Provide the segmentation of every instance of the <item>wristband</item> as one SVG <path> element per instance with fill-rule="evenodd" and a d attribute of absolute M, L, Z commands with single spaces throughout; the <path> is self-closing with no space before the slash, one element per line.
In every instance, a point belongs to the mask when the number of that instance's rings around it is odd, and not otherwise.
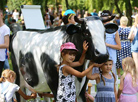
<path fill-rule="evenodd" d="M 6 52 L 9 53 L 9 51 Z"/>

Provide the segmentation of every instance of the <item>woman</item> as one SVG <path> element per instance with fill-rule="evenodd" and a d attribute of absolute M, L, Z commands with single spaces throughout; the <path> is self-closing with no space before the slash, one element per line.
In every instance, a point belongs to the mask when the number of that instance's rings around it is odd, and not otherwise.
<path fill-rule="evenodd" d="M 119 77 L 121 77 L 120 70 L 122 67 L 122 59 L 124 59 L 126 57 L 131 57 L 131 44 L 129 40 L 128 41 L 128 36 L 130 32 L 130 27 L 127 27 L 128 22 L 128 18 L 126 16 L 122 16 L 120 20 L 120 25 L 118 31 L 121 42 L 121 50 L 117 50 L 117 61 L 116 65 L 118 76 Z"/>
<path fill-rule="evenodd" d="M 134 61 L 138 72 L 138 14 L 136 14 L 135 19 L 134 25 L 132 27 L 129 35 L 128 38 L 131 42 L 131 50 Z"/>

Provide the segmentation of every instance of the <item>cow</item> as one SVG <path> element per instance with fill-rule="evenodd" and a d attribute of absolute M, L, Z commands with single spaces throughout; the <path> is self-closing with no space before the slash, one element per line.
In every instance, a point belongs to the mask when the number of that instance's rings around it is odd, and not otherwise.
<path fill-rule="evenodd" d="M 16 72 L 17 76 L 16 81 L 19 86 L 21 81 L 20 78 L 23 77 L 26 83 L 37 92 L 39 93 L 48 92 L 52 92 L 54 96 L 54 97 L 56 101 L 56 97 L 58 85 L 58 74 L 56 64 L 57 66 L 60 62 L 61 55 L 60 54 L 60 47 L 63 43 L 68 42 L 72 42 L 77 46 L 75 47 L 79 50 L 77 55 L 75 61 L 79 60 L 80 57 L 82 53 L 83 47 L 83 43 L 86 39 L 89 47 L 86 53 L 85 63 L 81 66 L 74 68 L 80 71 L 82 71 L 86 69 L 90 60 L 97 63 L 101 63 L 106 62 L 109 56 L 106 47 L 104 39 L 105 28 L 101 20 L 98 16 L 91 16 L 83 19 L 82 23 L 79 25 L 75 25 L 71 24 L 69 25 L 52 28 L 45 30 L 39 30 L 41 31 L 36 30 L 18 31 L 14 36 L 12 39 L 11 43 L 11 47 L 13 70 Z M 76 78 L 76 86 L 77 102 L 86 102 L 85 93 L 88 80 L 86 77 L 82 77 L 84 78 Z M 110 32 L 112 28 L 113 27 L 107 26 L 109 27 L 105 29 Z"/>

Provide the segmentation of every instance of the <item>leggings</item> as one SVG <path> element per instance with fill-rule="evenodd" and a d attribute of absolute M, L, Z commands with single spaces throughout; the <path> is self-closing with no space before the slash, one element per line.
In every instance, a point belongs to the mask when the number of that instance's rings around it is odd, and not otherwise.
<path fill-rule="evenodd" d="M 2 73 L 2 71 L 4 66 L 4 62 L 6 61 L 0 61 L 0 78 Z"/>

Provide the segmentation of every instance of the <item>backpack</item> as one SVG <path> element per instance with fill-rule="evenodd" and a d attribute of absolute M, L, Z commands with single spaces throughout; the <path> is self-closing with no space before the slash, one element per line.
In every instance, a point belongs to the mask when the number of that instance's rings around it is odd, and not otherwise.
<path fill-rule="evenodd" d="M 8 84 L 6 88 L 5 87 L 3 94 L 0 89 L 0 102 L 6 102 L 6 100 L 5 96 L 8 91 L 11 87 L 13 85 L 9 84 Z M 1 83 L 1 89 L 3 89 L 2 85 L 3 86 Z"/>

